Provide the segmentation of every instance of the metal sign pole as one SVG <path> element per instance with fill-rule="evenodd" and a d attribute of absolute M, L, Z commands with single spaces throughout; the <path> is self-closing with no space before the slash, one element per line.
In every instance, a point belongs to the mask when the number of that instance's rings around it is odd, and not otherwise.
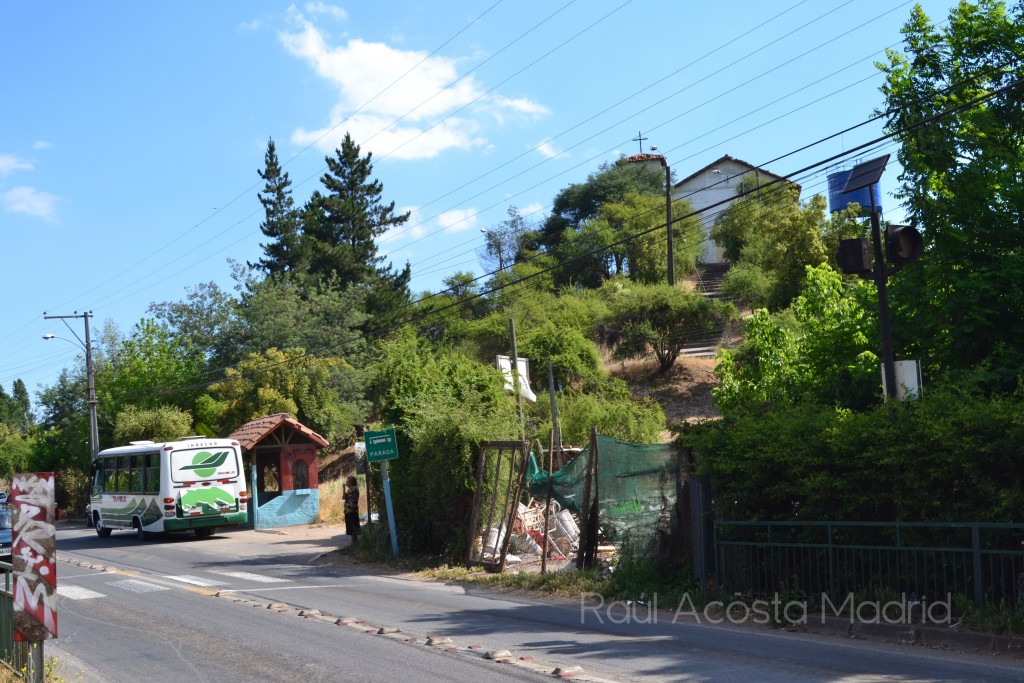
<path fill-rule="evenodd" d="M 398 548 L 395 523 L 392 504 L 390 485 L 388 475 L 388 460 L 381 460 L 383 487 L 391 541 L 392 553 L 395 558 L 399 555 Z"/>

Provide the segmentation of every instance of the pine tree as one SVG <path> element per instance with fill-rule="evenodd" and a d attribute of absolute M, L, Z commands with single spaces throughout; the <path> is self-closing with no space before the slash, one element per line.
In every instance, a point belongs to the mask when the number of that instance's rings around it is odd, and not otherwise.
<path fill-rule="evenodd" d="M 291 183 L 287 172 L 282 171 L 276 152 L 274 141 L 271 137 L 268 142 L 265 158 L 265 169 L 257 172 L 265 182 L 264 190 L 258 196 L 265 211 L 265 217 L 260 227 L 264 235 L 272 241 L 262 245 L 265 256 L 255 265 L 271 276 L 297 271 L 301 264 L 299 245 L 298 219 L 290 189 Z"/>
<path fill-rule="evenodd" d="M 364 285 L 368 288 L 366 310 L 373 318 L 367 323 L 375 328 L 385 323 L 410 300 L 409 283 L 411 272 L 408 264 L 396 273 L 390 265 L 381 265 L 384 259 L 378 252 L 376 240 L 389 229 L 401 226 L 409 219 L 409 213 L 396 214 L 394 201 L 384 205 L 381 199 L 383 187 L 381 181 L 372 179 L 372 154 L 360 156 L 360 148 L 347 133 L 335 156 L 325 158 L 329 170 L 321 178 L 325 193 L 315 192 L 302 211 L 302 233 L 303 251 L 308 257 L 308 277 L 321 282 L 332 281 L 338 286 Z"/>
<path fill-rule="evenodd" d="M 27 388 L 23 380 L 17 378 L 13 385 L 13 392 L 11 400 L 15 407 L 16 424 L 23 431 L 28 429 L 32 424 L 34 420 L 31 410 L 31 403 Z"/>

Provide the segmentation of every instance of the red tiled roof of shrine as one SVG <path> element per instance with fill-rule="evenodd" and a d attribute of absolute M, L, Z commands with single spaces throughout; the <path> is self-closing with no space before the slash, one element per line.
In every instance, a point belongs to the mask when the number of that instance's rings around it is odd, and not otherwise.
<path fill-rule="evenodd" d="M 242 425 L 232 432 L 228 437 L 239 441 L 244 451 L 251 450 L 258 443 L 280 428 L 289 428 L 301 434 L 321 447 L 326 447 L 330 444 L 324 437 L 299 422 L 286 413 L 277 414 L 256 419 Z"/>

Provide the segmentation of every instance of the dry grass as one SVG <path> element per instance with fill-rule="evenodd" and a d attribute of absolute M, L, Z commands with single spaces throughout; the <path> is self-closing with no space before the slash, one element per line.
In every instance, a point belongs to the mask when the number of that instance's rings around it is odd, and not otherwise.
<path fill-rule="evenodd" d="M 344 478 L 331 479 L 333 480 L 319 482 L 319 511 L 317 519 L 317 523 L 340 523 L 344 521 L 344 511 L 343 498 Z M 360 491 L 360 514 L 366 516 L 366 488 L 365 475 L 356 475 Z"/>

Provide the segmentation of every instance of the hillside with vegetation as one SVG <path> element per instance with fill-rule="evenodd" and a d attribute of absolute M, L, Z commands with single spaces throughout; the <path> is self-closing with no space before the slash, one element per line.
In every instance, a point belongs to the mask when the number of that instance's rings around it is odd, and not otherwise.
<path fill-rule="evenodd" d="M 888 279 L 895 356 L 920 360 L 926 390 L 920 399 L 897 404 L 880 398 L 878 295 L 873 282 L 840 273 L 835 255 L 841 239 L 867 236 L 868 226 L 855 210 L 829 215 L 822 197 L 799 198 L 792 183 L 745 184 L 711 231 L 732 265 L 719 299 L 682 285 L 697 261 L 703 227 L 686 200 L 674 203 L 675 254 L 667 251 L 662 170 L 619 160 L 562 189 L 545 220 L 534 225 L 512 208 L 508 220 L 490 227 L 480 256 L 485 273 L 455 272 L 438 292 L 410 292 L 410 266 L 387 263 L 378 248 L 385 233 L 408 222 L 373 174 L 372 160 L 349 136 L 329 158 L 319 187 L 300 203 L 270 139 L 261 171 L 263 257 L 256 263 L 234 263 L 234 290 L 196 282 L 181 301 L 156 302 L 128 331 L 106 322 L 94 360 L 102 446 L 192 434 L 225 435 L 249 419 L 285 411 L 326 437 L 339 451 L 354 442 L 357 426 L 397 428 L 404 460 L 391 476 L 404 548 L 457 551 L 465 535 L 479 442 L 526 437 L 550 442 L 549 361 L 563 443 L 585 443 L 591 430 L 641 444 L 674 439 L 698 471 L 712 475 L 717 513 L 733 519 L 1019 520 L 1024 492 L 1024 341 L 1024 109 L 1020 105 L 1024 16 L 996 1 L 959 6 L 942 28 L 914 9 L 903 50 L 889 52 L 878 107 L 902 163 L 900 200 L 924 236 L 924 254 Z M 60 472 L 60 506 L 81 509 L 90 457 L 84 367 L 68 369 L 38 394 L 34 415 L 24 383 L 0 391 L 0 477 L 27 470 Z M 531 360 L 529 380 L 538 397 L 520 420 L 494 359 L 512 352 L 512 322 L 518 354 Z M 687 343 L 729 325 L 742 326 L 742 343 L 726 345 L 717 359 L 689 359 Z M 666 285 L 669 258 L 681 284 Z"/>

